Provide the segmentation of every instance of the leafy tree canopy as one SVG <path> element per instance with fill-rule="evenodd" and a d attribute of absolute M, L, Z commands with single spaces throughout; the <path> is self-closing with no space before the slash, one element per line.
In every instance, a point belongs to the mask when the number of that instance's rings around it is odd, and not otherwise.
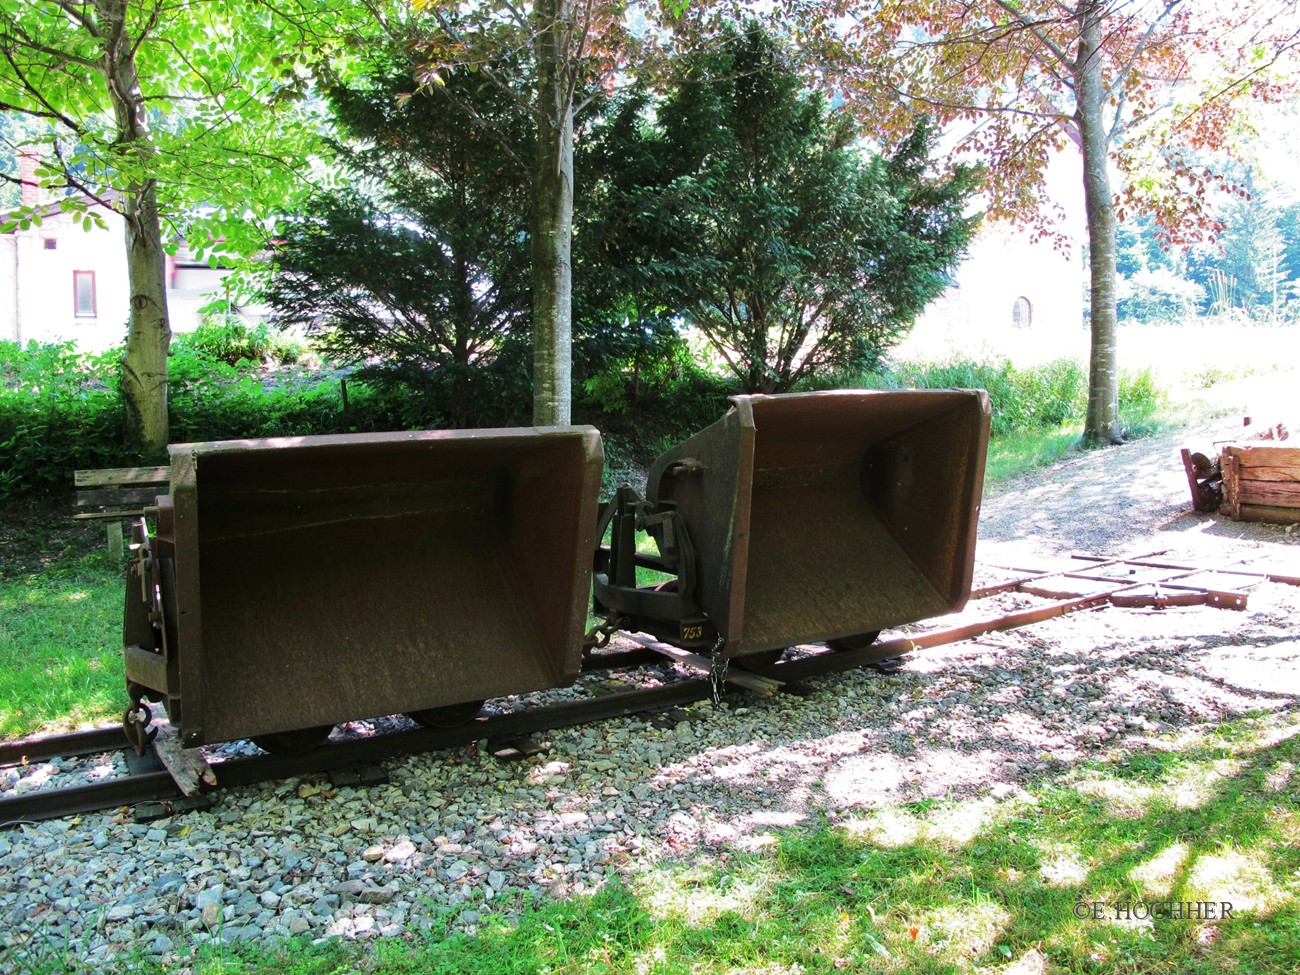
<path fill-rule="evenodd" d="M 683 59 L 634 156 L 651 175 L 643 187 L 624 191 L 636 203 L 630 209 L 640 250 L 629 272 L 650 281 L 709 342 L 749 391 L 783 392 L 820 370 L 869 366 L 907 331 L 916 315 L 943 290 L 978 221 L 963 214 L 976 185 L 977 171 L 960 165 L 947 175 L 935 174 L 931 165 L 932 133 L 922 122 L 887 156 L 869 155 L 857 146 L 851 121 L 844 113 L 832 113 L 821 95 L 808 93 L 781 46 L 754 24 L 711 48 Z"/>
<path fill-rule="evenodd" d="M 434 82 L 424 84 L 418 44 L 390 52 L 370 77 L 329 89 L 328 102 L 341 137 L 334 145 L 334 157 L 345 176 L 338 188 L 317 194 L 299 216 L 282 222 L 274 264 L 263 293 L 280 324 L 304 325 L 321 336 L 327 350 L 377 382 L 416 385 L 431 395 L 455 387 L 456 408 L 447 411 L 448 422 L 467 424 L 521 419 L 527 411 L 506 412 L 484 400 L 524 394 L 532 319 L 530 252 L 533 120 L 527 106 L 501 85 L 502 78 L 525 73 L 527 66 L 496 58 L 490 75 L 460 65 L 445 66 Z M 609 184 L 626 182 L 636 167 L 621 154 L 626 144 L 614 122 L 604 122 L 601 102 L 592 107 L 582 128 L 593 127 L 589 153 L 584 140 L 574 273 L 579 285 L 573 302 L 578 381 L 595 373 L 604 361 L 644 356 L 676 335 L 664 304 L 608 273 L 610 242 L 624 236 L 610 212 Z"/>

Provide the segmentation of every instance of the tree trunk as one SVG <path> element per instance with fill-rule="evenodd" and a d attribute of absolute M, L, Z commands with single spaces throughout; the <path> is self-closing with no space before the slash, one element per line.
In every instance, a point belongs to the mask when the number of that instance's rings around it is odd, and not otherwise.
<path fill-rule="evenodd" d="M 572 330 L 571 308 L 572 290 L 571 244 L 572 240 L 574 112 L 565 66 L 565 43 L 571 27 L 572 11 L 567 0 L 539 0 L 535 3 L 538 137 L 531 239 L 533 300 L 534 388 L 533 424 L 538 425 L 568 425 L 571 421 Z"/>
<path fill-rule="evenodd" d="M 1105 93 L 1101 68 L 1102 22 L 1106 12 L 1102 3 L 1090 0 L 1079 7 L 1082 20 L 1079 50 L 1074 69 L 1076 89 L 1077 119 L 1080 128 L 1083 156 L 1085 203 L 1090 248 L 1091 338 L 1088 403 L 1083 439 L 1089 445 L 1122 443 L 1118 385 L 1116 275 L 1116 217 L 1108 170 L 1109 135 L 1104 121 Z"/>
<path fill-rule="evenodd" d="M 169 422 L 167 392 L 168 355 L 171 336 L 165 292 L 165 265 L 156 195 L 151 184 L 129 201 L 125 215 L 128 282 L 130 295 L 129 325 L 125 354 L 122 361 L 121 390 L 126 410 L 126 445 L 150 460 L 162 459 L 169 440 Z"/>
<path fill-rule="evenodd" d="M 165 263 L 155 180 L 143 175 L 126 191 L 124 211 L 128 285 L 130 297 L 127 342 L 121 366 L 121 388 L 126 414 L 126 446 L 149 460 L 161 459 L 169 440 L 167 393 L 168 354 L 171 336 L 165 290 Z M 135 43 L 127 27 L 128 0 L 97 0 L 95 5 L 100 17 L 97 34 L 103 46 L 99 64 L 113 107 L 117 132 L 116 147 L 125 166 L 145 174 L 153 148 L 145 120 L 144 101 L 134 59 Z"/>

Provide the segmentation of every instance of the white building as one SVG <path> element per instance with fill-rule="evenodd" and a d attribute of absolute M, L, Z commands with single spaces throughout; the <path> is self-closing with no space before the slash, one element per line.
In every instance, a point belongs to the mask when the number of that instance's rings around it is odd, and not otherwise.
<path fill-rule="evenodd" d="M 1089 339 L 1084 314 L 1086 275 L 1083 260 L 1086 226 L 1083 213 L 1081 164 L 1077 152 L 1067 151 L 1054 158 L 1047 171 L 1052 200 L 1063 212 L 1056 228 L 1064 235 L 1063 248 L 1046 239 L 1034 240 L 1031 234 L 1002 223 L 982 224 L 963 262 L 953 275 L 953 285 L 923 313 L 905 342 L 893 353 L 903 359 L 915 355 L 931 357 L 957 352 L 973 354 L 1014 349 L 1017 361 L 1046 360 L 1063 356 L 1086 357 Z"/>
<path fill-rule="evenodd" d="M 40 225 L 0 234 L 0 339 L 46 342 L 75 341 L 81 349 L 94 352 L 125 341 L 129 307 L 123 219 L 116 213 L 96 204 L 93 208 L 107 226 L 83 229 L 81 218 L 62 213 L 57 205 L 47 205 Z M 193 331 L 200 319 L 199 308 L 222 293 L 222 281 L 229 272 L 196 261 L 183 245 L 166 263 L 167 300 L 172 331 Z M 39 202 L 30 157 L 22 159 L 23 204 L 36 206 Z"/>

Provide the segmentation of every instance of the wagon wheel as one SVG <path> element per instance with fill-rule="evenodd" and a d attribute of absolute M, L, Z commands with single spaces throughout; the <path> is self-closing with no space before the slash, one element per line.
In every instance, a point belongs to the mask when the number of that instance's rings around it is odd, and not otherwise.
<path fill-rule="evenodd" d="M 138 695 L 132 691 L 133 702 L 123 715 L 123 727 L 125 734 L 138 756 L 143 756 L 148 747 L 157 736 L 157 729 L 149 727 L 152 715 L 151 710 L 142 698 L 142 693 Z M 128 682 L 128 688 L 138 688 L 141 693 L 144 689 Z"/>
<path fill-rule="evenodd" d="M 332 725 L 314 727 L 269 733 L 252 737 L 253 743 L 268 753 L 279 755 L 299 755 L 313 750 L 326 742 L 334 726 Z"/>
<path fill-rule="evenodd" d="M 456 704 L 407 712 L 407 716 L 423 727 L 438 729 L 449 729 L 469 723 L 478 715 L 486 699 L 480 699 Z"/>
<path fill-rule="evenodd" d="M 875 643 L 880 634 L 879 630 L 870 632 L 833 639 L 825 641 L 826 645 L 832 650 L 838 652 L 847 652 L 865 649 Z"/>

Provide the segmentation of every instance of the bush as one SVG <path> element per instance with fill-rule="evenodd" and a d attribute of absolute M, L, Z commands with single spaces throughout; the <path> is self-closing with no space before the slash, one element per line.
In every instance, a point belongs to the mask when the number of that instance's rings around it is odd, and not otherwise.
<path fill-rule="evenodd" d="M 982 388 L 989 393 L 992 410 L 991 436 L 1051 429 L 1085 419 L 1087 403 L 1087 374 L 1074 359 L 1058 359 L 1036 366 L 1019 368 L 1003 357 L 987 361 L 952 359 L 940 362 L 901 362 L 882 372 L 833 377 L 818 388 Z M 1165 405 L 1167 399 L 1150 368 L 1134 372 L 1120 371 L 1120 408 L 1129 436 L 1150 432 L 1156 412 Z"/>
<path fill-rule="evenodd" d="M 77 468 L 115 466 L 139 462 L 125 454 L 123 446 L 125 420 L 116 383 L 116 356 L 112 353 L 96 356 L 77 352 L 72 343 L 45 345 L 0 341 L 0 454 L 0 496 L 10 496 L 32 488 L 67 485 L 70 473 Z"/>
<path fill-rule="evenodd" d="M 234 366 L 244 362 L 273 365 L 295 364 L 304 356 L 304 346 L 286 332 L 261 323 L 250 325 L 237 317 L 222 316 L 206 320 L 191 333 L 179 333 L 172 338 L 172 355 L 188 351 Z"/>
<path fill-rule="evenodd" d="M 181 342 L 172 351 L 169 382 L 172 443 L 181 442 L 447 427 L 466 411 L 482 426 L 527 424 L 526 375 L 488 370 L 423 378 L 422 385 L 400 383 L 390 374 L 381 386 L 347 373 L 284 367 L 269 371 L 242 357 L 233 365 L 192 344 Z M 120 349 L 101 355 L 80 354 L 70 345 L 0 344 L 0 497 L 44 487 L 67 487 L 75 469 L 130 466 L 141 462 L 123 449 L 123 409 L 115 382 Z M 683 344 L 669 356 L 607 364 L 583 386 L 574 405 L 575 421 L 594 424 L 604 435 L 606 454 L 605 494 L 619 483 L 636 481 L 658 453 L 720 418 L 739 389 L 735 381 L 702 369 Z M 955 359 L 938 363 L 901 363 L 883 372 L 841 376 L 817 381 L 816 388 L 984 388 L 993 402 L 993 435 L 1052 429 L 1083 419 L 1086 396 L 1086 377 L 1078 363 L 1062 359 L 1032 368 L 1017 368 L 1004 358 L 983 362 Z M 1165 399 L 1150 370 L 1121 373 L 1121 408 L 1130 436 L 1146 432 Z"/>
<path fill-rule="evenodd" d="M 1157 385 L 1155 375 L 1149 367 L 1136 371 L 1121 370 L 1119 384 L 1120 415 L 1125 424 L 1124 435 L 1131 437 L 1141 436 L 1151 432 L 1156 425 L 1155 420 L 1156 414 L 1167 405 L 1168 399 L 1166 391 Z"/>
<path fill-rule="evenodd" d="M 870 388 L 913 388 L 930 389 L 953 388 L 981 388 L 989 393 L 992 409 L 992 436 L 999 436 L 1022 430 L 1055 427 L 1082 417 L 1086 406 L 1086 374 L 1079 364 L 1069 359 L 1058 359 L 1036 367 L 1018 368 L 1004 357 L 982 362 L 960 359 L 929 363 L 897 363 L 885 371 L 841 378 L 837 384 L 842 388 L 858 385 Z"/>
<path fill-rule="evenodd" d="M 1130 276 L 1119 278 L 1117 292 L 1117 311 L 1120 320 L 1144 323 L 1179 323 L 1195 315 L 1206 299 L 1206 290 L 1201 285 L 1165 268 L 1140 269 Z"/>
<path fill-rule="evenodd" d="M 699 366 L 684 342 L 678 341 L 665 355 L 606 362 L 579 392 L 574 405 L 574 422 L 589 423 L 601 430 L 606 456 L 603 490 L 608 495 L 620 484 L 639 482 L 658 453 L 721 418 L 729 407 L 728 398 L 742 391 L 735 378 L 719 376 Z"/>

